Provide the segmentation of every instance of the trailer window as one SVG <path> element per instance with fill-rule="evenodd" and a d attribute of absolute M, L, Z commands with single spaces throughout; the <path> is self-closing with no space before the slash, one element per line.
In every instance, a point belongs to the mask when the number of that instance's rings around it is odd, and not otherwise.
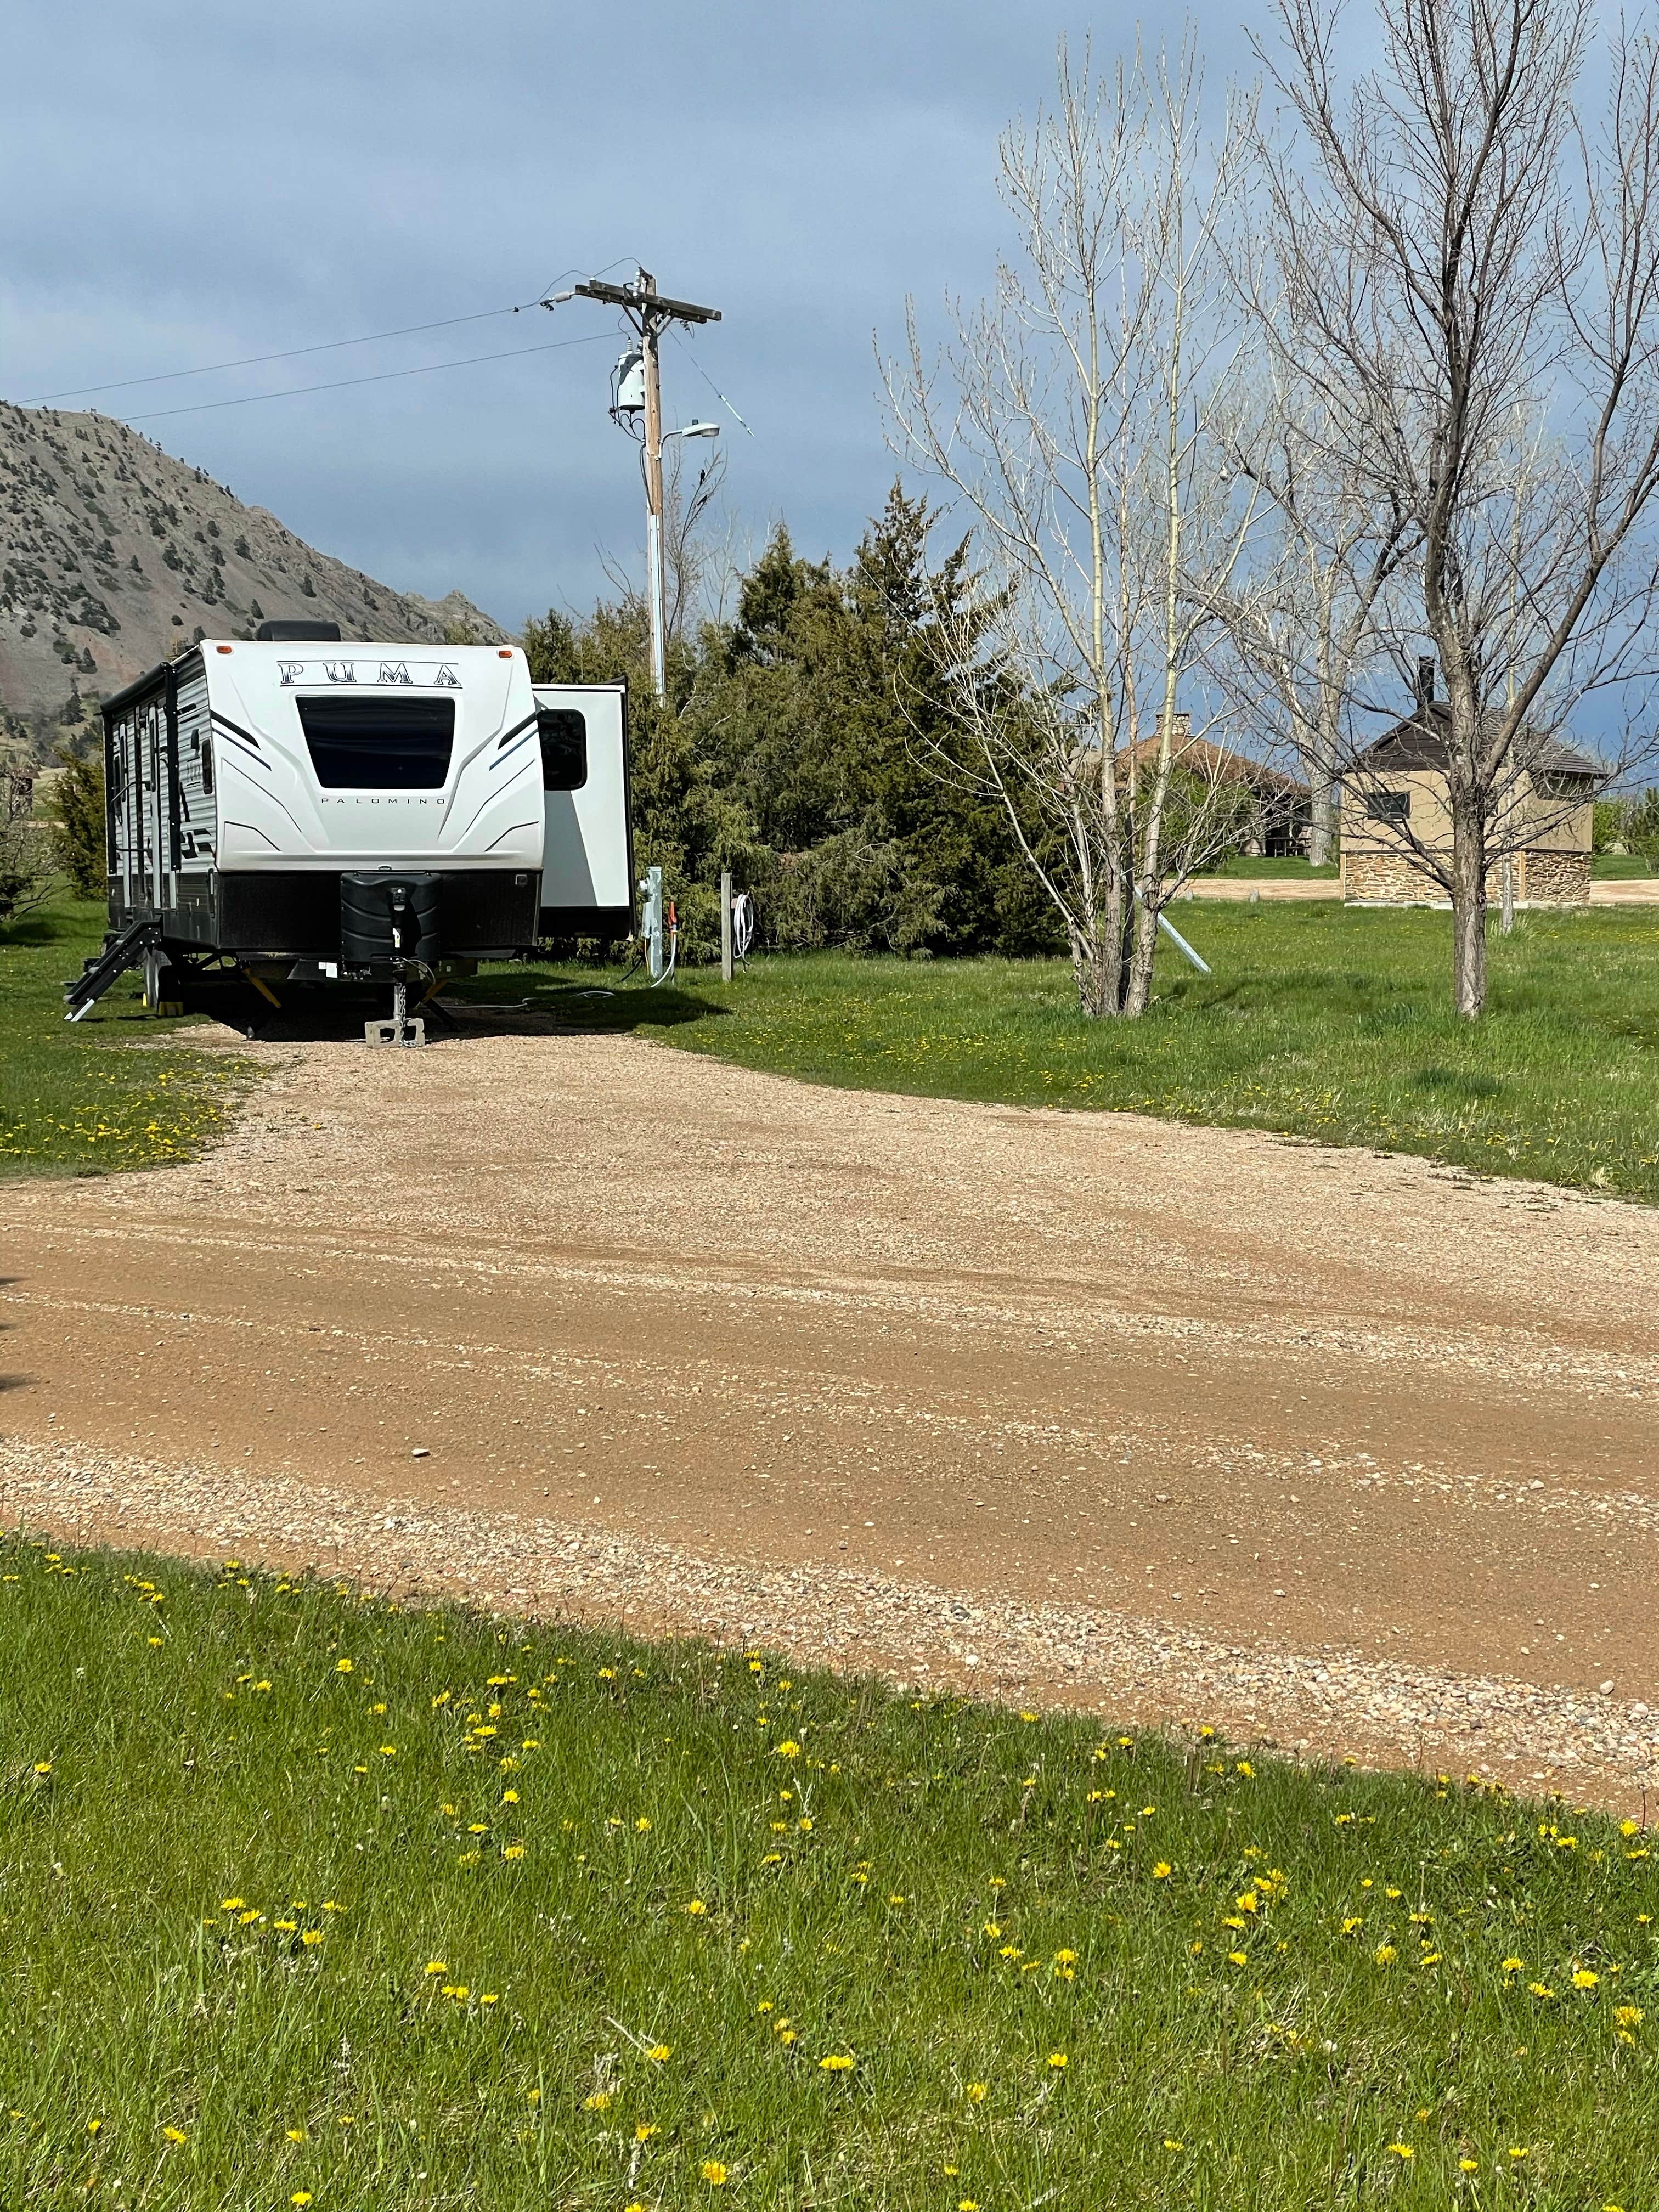
<path fill-rule="evenodd" d="M 582 712 L 572 709 L 540 709 L 537 716 L 544 773 L 544 789 L 552 791 L 572 791 L 582 788 L 588 779 L 586 720 Z"/>
<path fill-rule="evenodd" d="M 300 696 L 297 704 L 302 729 L 319 784 L 328 788 L 411 789 L 440 787 L 447 779 L 453 743 L 454 701 L 327 696 Z"/>

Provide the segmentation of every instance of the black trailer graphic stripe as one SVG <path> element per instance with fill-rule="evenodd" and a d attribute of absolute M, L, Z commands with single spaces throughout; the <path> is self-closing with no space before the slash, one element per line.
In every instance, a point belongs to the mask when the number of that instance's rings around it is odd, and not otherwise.
<path fill-rule="evenodd" d="M 270 772 L 270 764 L 264 759 L 257 737 L 215 709 L 210 711 L 211 724 L 223 735 L 240 743 L 250 750 L 257 763 Z"/>

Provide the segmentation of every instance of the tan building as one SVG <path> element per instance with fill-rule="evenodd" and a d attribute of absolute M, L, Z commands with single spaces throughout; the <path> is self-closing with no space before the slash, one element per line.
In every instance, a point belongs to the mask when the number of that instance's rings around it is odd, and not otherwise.
<path fill-rule="evenodd" d="M 1428 695 L 1415 715 L 1400 723 L 1361 755 L 1343 781 L 1340 815 L 1340 872 L 1345 901 L 1359 905 L 1449 905 L 1442 884 L 1413 857 L 1413 842 L 1449 862 L 1453 844 L 1446 776 L 1448 705 L 1431 696 L 1431 678 L 1425 675 Z M 1498 831 L 1508 843 L 1512 824 L 1520 829 L 1519 848 L 1507 861 L 1516 905 L 1559 907 L 1589 902 L 1594 804 L 1602 777 L 1594 761 L 1552 738 L 1540 738 L 1532 766 L 1520 774 L 1506 799 Z M 1496 904 L 1504 896 L 1504 863 L 1492 868 L 1487 896 Z"/>

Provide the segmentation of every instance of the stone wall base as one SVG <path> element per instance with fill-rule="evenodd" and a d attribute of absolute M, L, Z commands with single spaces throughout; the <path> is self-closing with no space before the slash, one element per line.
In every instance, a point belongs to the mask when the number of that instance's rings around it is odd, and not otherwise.
<path fill-rule="evenodd" d="M 1369 906 L 1419 906 L 1449 909 L 1450 901 L 1440 884 L 1396 854 L 1352 849 L 1341 854 L 1341 873 L 1345 902 Z M 1589 904 L 1591 872 L 1589 854 L 1535 849 L 1516 855 L 1512 863 L 1515 903 L 1521 908 L 1561 908 Z M 1503 873 L 1501 866 L 1489 872 L 1487 901 L 1493 908 L 1502 904 Z"/>

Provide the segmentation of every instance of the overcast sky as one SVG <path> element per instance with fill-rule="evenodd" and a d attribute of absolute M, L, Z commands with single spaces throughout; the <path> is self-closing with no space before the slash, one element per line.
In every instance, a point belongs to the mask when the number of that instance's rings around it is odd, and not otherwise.
<path fill-rule="evenodd" d="M 757 541 L 783 515 L 804 551 L 846 556 L 893 475 L 877 402 L 872 332 L 897 337 L 905 296 L 984 290 L 1006 234 L 993 183 L 998 130 L 1048 92 L 1058 36 L 1092 31 L 1097 59 L 1133 42 L 1136 17 L 1012 0 L 771 0 L 771 4 L 416 0 L 288 0 L 278 9 L 114 0 L 3 0 L 0 17 L 10 91 L 0 151 L 0 393 L 17 400 L 531 302 L 556 279 L 642 260 L 666 292 L 720 307 L 724 321 L 664 354 L 665 420 L 720 419 L 732 516 Z M 456 586 L 509 624 L 553 603 L 583 607 L 602 587 L 601 549 L 638 569 L 643 522 L 635 454 L 605 413 L 617 327 L 608 311 L 580 301 L 248 369 L 63 399 L 125 416 L 319 545 L 392 585 L 438 595 Z M 447 372 L 188 414 L 158 410 L 576 338 L 588 343 Z M 1214 80 L 1243 56 L 1237 5 L 1201 21 Z M 698 373 L 698 361 L 754 428 L 747 438 Z"/>

